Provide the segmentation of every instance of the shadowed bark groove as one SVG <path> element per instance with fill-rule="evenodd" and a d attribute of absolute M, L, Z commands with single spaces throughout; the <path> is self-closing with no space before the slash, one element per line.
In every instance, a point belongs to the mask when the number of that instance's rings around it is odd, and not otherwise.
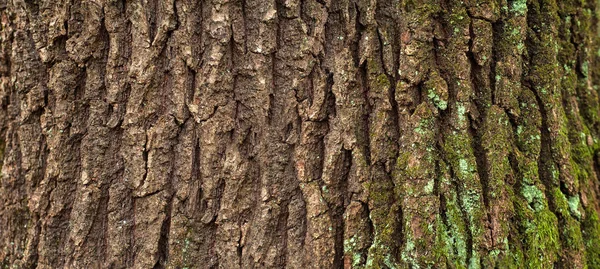
<path fill-rule="evenodd" d="M 170 0 L 34 0 L 0 1 L 0 268 L 596 268 L 600 266 L 600 26 L 600 4 L 594 0 Z"/>

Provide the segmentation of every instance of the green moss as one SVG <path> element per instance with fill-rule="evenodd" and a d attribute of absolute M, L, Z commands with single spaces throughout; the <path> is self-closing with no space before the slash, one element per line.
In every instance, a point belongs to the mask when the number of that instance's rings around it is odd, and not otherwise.
<path fill-rule="evenodd" d="M 369 217 L 373 225 L 374 233 L 373 243 L 369 249 L 366 260 L 367 268 L 383 268 L 384 261 L 387 256 L 391 255 L 391 247 L 397 246 L 397 238 L 393 238 L 396 232 L 395 227 L 397 228 L 395 216 L 397 216 L 398 204 L 394 203 L 394 184 L 388 180 L 378 180 L 365 183 L 365 188 L 368 190 L 371 210 Z M 353 242 L 349 241 L 344 245 L 349 248 L 353 246 Z"/>
<path fill-rule="evenodd" d="M 591 208 L 586 209 L 586 217 L 582 223 L 584 240 L 585 242 L 587 263 L 590 268 L 600 268 L 600 223 L 597 212 Z"/>
<path fill-rule="evenodd" d="M 371 247 L 370 248 L 365 265 L 367 266 L 365 268 L 379 269 L 388 268 L 392 269 L 399 268 L 398 264 L 392 260 L 391 251 L 387 244 L 380 242 L 376 237 Z"/>
<path fill-rule="evenodd" d="M 558 226 L 558 221 L 555 215 L 545 207 L 537 211 L 533 211 L 524 200 L 518 198 L 514 200 L 517 218 L 521 224 L 521 232 L 523 243 L 523 247 L 524 257 L 527 264 L 526 268 L 552 268 L 554 263 L 558 258 L 558 253 L 560 249 Z"/>
<path fill-rule="evenodd" d="M 400 198 L 403 212 L 403 226 L 404 243 L 400 250 L 401 262 L 416 268 L 436 263 L 440 257 L 436 256 L 435 245 L 440 227 L 432 221 L 439 209 L 438 197 L 434 195 L 435 179 L 435 164 L 436 154 L 431 145 L 435 144 L 436 132 L 435 117 L 430 104 L 421 103 L 415 110 L 406 124 L 413 127 L 414 132 L 406 136 L 402 143 L 411 150 L 403 151 L 397 161 L 397 171 L 394 176 L 396 184 L 403 187 Z"/>
<path fill-rule="evenodd" d="M 561 234 L 561 241 L 563 244 L 563 249 L 579 252 L 584 249 L 582 233 L 580 227 L 579 222 L 571 217 L 570 211 L 569 207 L 570 207 L 569 203 L 562 191 L 557 187 L 551 193 L 551 197 L 550 201 L 554 202 L 555 211 L 560 221 L 559 226 Z"/>
<path fill-rule="evenodd" d="M 379 87 L 387 89 L 391 86 L 391 84 L 388 78 L 385 74 L 381 74 L 377 76 L 376 81 L 376 85 Z"/>
<path fill-rule="evenodd" d="M 526 237 L 531 240 L 532 243 L 528 253 L 528 259 L 530 268 L 551 268 L 557 259 L 557 254 L 560 249 L 558 229 L 556 217 L 548 210 L 542 210 L 536 215 L 534 220 L 529 228 L 526 232 Z"/>

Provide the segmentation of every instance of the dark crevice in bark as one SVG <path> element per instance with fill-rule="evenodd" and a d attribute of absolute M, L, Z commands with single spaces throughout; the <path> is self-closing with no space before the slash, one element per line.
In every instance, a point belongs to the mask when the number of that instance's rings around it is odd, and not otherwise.
<path fill-rule="evenodd" d="M 153 268 L 156 269 L 164 269 L 168 260 L 169 250 L 169 236 L 171 224 L 171 215 L 173 203 L 173 194 L 168 199 L 167 205 L 164 212 L 165 218 L 161 226 L 160 232 L 160 236 L 158 242 L 158 250 L 156 254 L 157 256 L 156 262 Z"/>
<path fill-rule="evenodd" d="M 600 180 L 600 152 L 598 151 L 597 151 L 592 154 L 593 162 L 592 160 L 594 174 L 595 176 L 596 182 L 593 183 L 594 191 L 597 197 L 600 195 L 600 186 L 597 181 Z M 594 205 L 591 206 L 595 207 L 595 209 L 600 211 L 600 205 L 597 201 Z"/>
<path fill-rule="evenodd" d="M 109 242 L 107 242 L 106 236 L 108 225 L 109 225 L 108 220 L 109 193 L 110 182 L 109 182 L 102 185 L 100 189 L 100 199 L 98 204 L 98 208 L 96 212 L 96 217 L 94 220 L 94 224 L 90 230 L 90 231 L 95 230 L 97 234 L 94 235 L 96 242 L 95 241 L 97 247 L 96 252 L 96 256 L 100 258 L 104 263 L 106 260 L 107 255 L 107 250 L 109 246 Z M 95 228 L 94 225 L 98 225 L 100 227 Z"/>
<path fill-rule="evenodd" d="M 399 132 L 400 130 L 398 110 L 398 103 L 395 98 L 396 92 L 396 83 L 399 79 L 398 72 L 394 72 L 397 68 L 397 61 L 394 61 L 394 68 L 395 69 L 390 73 L 394 75 L 386 74 L 387 79 L 390 83 L 390 86 L 388 90 L 388 101 L 391 105 L 391 113 L 388 113 L 392 119 L 393 125 L 393 140 L 399 142 Z M 378 40 L 381 48 L 379 52 L 380 58 L 381 63 L 385 66 L 384 62 L 383 49 L 384 43 L 382 39 L 381 34 L 377 31 Z M 394 160 L 397 160 L 398 155 L 397 149 L 394 155 Z M 397 55 L 394 55 L 393 59 L 398 59 Z M 398 40 L 394 40 L 394 42 L 399 42 Z"/>
<path fill-rule="evenodd" d="M 497 104 L 496 97 L 496 87 L 497 79 L 496 81 L 497 68 L 497 64 L 501 59 L 500 51 L 501 41 L 505 34 L 504 32 L 505 22 L 501 20 L 492 23 L 492 45 L 492 59 L 490 59 L 490 70 L 489 74 L 490 88 L 490 98 L 491 104 Z M 506 113 L 510 116 L 508 117 L 512 116 L 512 113 Z M 520 68 L 519 66 L 515 68 Z"/>
<path fill-rule="evenodd" d="M 475 159 L 477 167 L 476 169 L 482 186 L 483 199 L 484 205 L 486 209 L 486 219 L 488 223 L 484 226 L 488 228 L 488 232 L 492 240 L 493 238 L 493 231 L 491 225 L 493 221 L 492 217 L 490 214 L 490 198 L 489 196 L 492 191 L 499 192 L 499 190 L 490 190 L 490 178 L 488 172 L 488 168 L 490 164 L 488 160 L 486 152 L 483 146 L 483 135 L 484 129 L 475 130 L 472 122 L 470 129 L 473 135 L 472 145 L 474 152 Z M 482 117 L 482 121 L 485 121 L 486 116 L 484 111 Z"/>
<path fill-rule="evenodd" d="M 329 118 L 333 118 L 337 116 L 336 102 L 336 98 L 334 93 L 333 92 L 334 78 L 334 74 L 327 69 L 325 69 L 325 73 L 327 74 L 326 85 L 326 89 L 324 105 L 326 106 L 326 114 Z M 329 121 L 325 120 L 328 124 L 329 126 Z"/>
<path fill-rule="evenodd" d="M 370 123 L 370 119 L 372 112 L 372 105 L 370 101 L 369 94 L 369 85 L 368 80 L 369 80 L 367 67 L 367 63 L 365 62 L 359 67 L 359 81 L 360 87 L 362 91 L 362 97 L 364 101 L 364 108 L 362 116 L 362 126 L 358 126 L 359 130 L 362 134 L 358 134 L 358 143 L 364 145 L 363 151 L 364 157 L 366 161 L 367 166 L 371 166 L 371 157 L 370 140 L 369 142 L 370 135 L 369 133 L 371 129 Z"/>
<path fill-rule="evenodd" d="M 346 44 L 349 46 L 352 57 L 354 61 L 354 65 L 360 68 L 361 62 L 361 56 L 359 51 L 360 45 L 361 36 L 365 33 L 367 28 L 359 22 L 361 18 L 360 9 L 358 3 L 354 2 L 352 5 L 355 13 L 355 36 L 349 36 L 347 31 L 344 31 L 347 38 L 348 39 Z M 352 12 L 349 11 L 350 16 L 352 16 Z"/>
<path fill-rule="evenodd" d="M 148 31 L 149 39 L 151 44 L 154 43 L 158 29 L 158 24 L 160 19 L 159 16 L 163 10 L 159 9 L 159 1 L 157 0 L 145 0 L 147 1 L 143 1 L 148 5 L 144 6 L 146 19 L 149 27 Z"/>
<path fill-rule="evenodd" d="M 359 201 L 360 204 L 363 210 L 363 214 L 362 219 L 364 219 L 366 223 L 366 227 L 367 231 L 364 233 L 368 235 L 368 238 L 366 238 L 366 247 L 362 249 L 360 254 L 361 256 L 361 260 L 367 261 L 369 247 L 372 246 L 374 239 L 374 231 L 375 229 L 372 221 L 370 217 L 371 215 L 370 209 L 367 202 Z"/>
<path fill-rule="evenodd" d="M 290 199 L 289 197 L 280 204 L 282 210 L 278 217 L 276 230 L 278 234 L 275 239 L 276 241 L 275 245 L 280 245 L 283 247 L 280 249 L 278 249 L 279 256 L 279 260 L 277 266 L 284 267 L 287 263 L 288 257 L 287 253 L 288 239 L 288 225 L 289 209 Z"/>
<path fill-rule="evenodd" d="M 272 114 L 274 113 L 275 101 L 274 95 L 275 94 L 271 93 L 268 95 L 269 103 L 267 110 L 267 124 L 271 125 L 273 120 L 274 115 Z"/>
<path fill-rule="evenodd" d="M 352 158 L 353 153 L 352 150 L 342 150 L 342 165 L 340 173 L 341 176 L 335 190 L 336 194 L 335 195 L 335 207 L 329 206 L 330 210 L 332 210 L 331 215 L 334 227 L 334 249 L 333 268 L 344 268 L 343 257 L 344 259 L 344 230 L 345 228 L 344 213 L 346 206 L 345 200 L 348 196 L 348 182 L 349 174 L 353 165 Z"/>
<path fill-rule="evenodd" d="M 487 113 L 486 105 L 476 102 L 475 111 L 476 116 L 472 116 L 469 126 L 469 131 L 473 137 L 471 146 L 474 150 L 474 154 L 480 181 L 482 185 L 483 197 L 484 204 L 488 209 L 489 205 L 489 182 L 490 180 L 487 169 L 489 164 L 487 158 L 483 145 L 484 141 L 482 141 L 484 129 L 483 125 L 486 121 Z M 470 50 L 467 54 L 471 64 L 471 69 L 470 73 L 471 77 L 471 82 L 474 89 L 480 89 L 485 87 L 485 84 L 480 82 L 476 77 L 475 73 L 480 73 L 483 71 L 478 66 L 473 54 Z M 485 98 L 481 93 L 477 92 L 479 100 Z M 469 42 L 471 47 L 474 36 L 472 36 Z M 489 213 L 488 215 L 488 222 L 489 220 Z"/>
<path fill-rule="evenodd" d="M 240 231 L 237 242 L 237 246 L 236 250 L 237 252 L 238 264 L 239 268 L 243 268 L 243 248 L 242 241 L 243 235 L 241 231 L 241 225 L 237 227 L 239 227 Z"/>
<path fill-rule="evenodd" d="M 196 69 L 193 68 L 189 66 L 187 66 L 188 75 L 188 85 L 189 85 L 188 89 L 186 93 L 186 101 L 188 104 L 193 102 L 194 94 L 196 90 L 197 84 L 196 79 L 197 73 Z M 235 76 L 233 85 L 235 86 Z M 189 108 L 186 109 L 189 111 Z"/>
<path fill-rule="evenodd" d="M 145 138 L 143 146 L 142 157 L 144 164 L 144 173 L 141 181 L 139 187 L 142 187 L 146 181 L 147 176 L 149 171 L 148 162 L 148 157 L 150 149 L 148 149 L 148 135 L 146 130 Z"/>
<path fill-rule="evenodd" d="M 195 197 L 192 197 L 192 214 L 195 216 L 202 216 L 196 213 L 205 211 L 206 205 L 202 198 L 204 197 L 204 193 L 202 187 L 202 178 L 200 170 L 201 158 L 201 153 L 200 142 L 194 130 L 193 141 L 194 141 L 192 156 L 192 169 L 190 177 L 191 183 L 192 188 L 197 188 Z M 192 128 L 195 130 L 197 128 Z"/>
<path fill-rule="evenodd" d="M 306 88 L 306 98 L 308 102 L 309 106 L 312 106 L 313 104 L 315 88 L 314 82 L 316 69 L 320 67 L 316 64 L 314 64 L 311 69 L 307 77 L 308 84 Z M 299 98 L 297 89 L 296 92 L 295 96 L 298 103 L 299 103 L 305 100 L 300 98 Z M 299 131 L 302 129 L 298 127 Z M 302 125 L 297 125 L 300 126 Z"/>
<path fill-rule="evenodd" d="M 48 139 L 44 132 L 42 132 L 42 133 L 39 144 L 40 154 L 39 158 L 40 158 L 41 165 L 39 174 L 36 178 L 35 176 L 33 182 L 31 182 L 31 189 L 32 191 L 36 189 L 39 185 L 39 183 L 43 180 L 46 175 L 46 172 L 48 164 L 48 157 L 50 153 L 50 150 L 48 149 L 47 140 Z M 21 153 L 18 153 L 18 158 L 21 159 L 22 157 Z"/>
<path fill-rule="evenodd" d="M 394 1 L 376 1 L 375 20 L 377 24 L 375 31 L 379 40 L 379 52 L 384 71 L 388 77 L 393 77 L 397 74 L 398 66 L 398 58 L 400 51 L 400 38 L 397 38 L 397 34 L 399 30 L 396 26 L 400 25 L 397 14 L 398 11 L 394 5 Z M 388 66 L 384 60 L 385 46 L 391 46 L 392 58 L 393 60 L 391 70 L 388 70 Z M 382 31 L 389 35 L 387 39 L 390 43 L 383 42 Z M 394 82 L 394 80 L 390 80 L 390 82 Z"/>

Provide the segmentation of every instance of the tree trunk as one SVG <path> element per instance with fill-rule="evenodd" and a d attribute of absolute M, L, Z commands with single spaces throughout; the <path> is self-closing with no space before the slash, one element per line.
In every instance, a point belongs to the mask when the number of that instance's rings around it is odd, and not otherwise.
<path fill-rule="evenodd" d="M 576 268 L 600 268 L 600 2 L 594 0 L 53 0 L 0 0 L 1 19 L 0 46 L 0 268 Z"/>

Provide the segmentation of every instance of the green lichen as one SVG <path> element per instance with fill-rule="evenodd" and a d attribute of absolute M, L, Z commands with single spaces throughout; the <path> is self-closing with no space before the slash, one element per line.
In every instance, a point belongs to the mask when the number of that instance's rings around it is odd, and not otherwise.
<path fill-rule="evenodd" d="M 466 119 L 466 107 L 462 104 L 458 104 L 457 107 L 457 111 L 458 119 L 460 123 L 464 123 Z"/>
<path fill-rule="evenodd" d="M 524 16 L 527 12 L 528 9 L 527 4 L 527 0 L 515 0 L 512 4 L 511 11 L 520 16 Z"/>
<path fill-rule="evenodd" d="M 434 188 L 434 183 L 435 183 L 433 179 L 430 179 L 425 187 L 423 191 L 424 191 L 425 194 L 433 194 Z"/>
<path fill-rule="evenodd" d="M 465 159 L 460 159 L 459 162 L 459 166 L 460 170 L 459 170 L 461 174 L 466 174 L 472 172 L 472 166 L 471 168 Z"/>
<path fill-rule="evenodd" d="M 353 236 L 344 240 L 343 244 L 344 248 L 344 255 L 350 255 L 352 258 L 352 264 L 353 268 L 356 268 L 361 265 L 364 261 L 363 257 L 362 252 L 358 247 L 358 243 L 359 239 L 357 234 Z"/>
<path fill-rule="evenodd" d="M 526 185 L 522 187 L 521 193 L 531 207 L 534 211 L 538 211 L 544 209 L 545 207 L 545 197 L 543 193 L 537 186 L 531 185 Z"/>
<path fill-rule="evenodd" d="M 446 110 L 447 108 L 448 103 L 447 101 L 442 99 L 439 95 L 436 94 L 435 89 L 430 89 L 428 93 L 428 96 L 436 106 L 437 107 L 441 110 Z"/>
<path fill-rule="evenodd" d="M 579 205 L 580 201 L 579 196 L 570 196 L 568 200 L 569 209 L 572 215 L 578 218 L 579 220 L 581 217 L 581 213 L 579 210 Z"/>

